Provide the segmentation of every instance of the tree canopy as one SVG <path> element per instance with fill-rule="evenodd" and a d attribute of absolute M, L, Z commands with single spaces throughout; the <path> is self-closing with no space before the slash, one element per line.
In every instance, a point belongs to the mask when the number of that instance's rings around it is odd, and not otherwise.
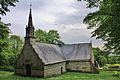
<path fill-rule="evenodd" d="M 100 66 L 104 66 L 108 61 L 108 56 L 109 54 L 102 50 L 98 48 L 93 48 L 93 51 L 95 59 L 99 64 Z"/>
<path fill-rule="evenodd" d="M 7 43 L 7 45 L 0 54 L 0 58 L 1 56 L 0 61 L 0 66 L 4 66 L 6 65 L 9 66 L 7 65 L 14 66 L 16 63 L 17 58 L 20 53 L 23 46 L 23 41 L 20 36 L 14 35 L 10 35 L 6 41 Z"/>
<path fill-rule="evenodd" d="M 15 3 L 19 1 L 17 0 L 0 0 L 0 13 L 1 15 L 5 15 L 7 14 L 5 13 L 11 11 L 7 8 L 10 6 L 15 6 L 14 2 Z"/>
<path fill-rule="evenodd" d="M 8 53 L 6 54 L 8 57 L 9 65 L 14 66 L 15 66 L 18 56 L 20 53 L 22 49 L 23 45 L 23 41 L 20 36 L 14 35 L 10 35 L 9 39 L 8 40 L 9 45 L 8 46 L 6 49 L 5 53 Z"/>
<path fill-rule="evenodd" d="M 2 51 L 6 46 L 7 45 L 7 41 L 6 41 L 8 37 L 9 33 L 9 29 L 6 24 L 1 21 L 1 18 L 0 21 L 0 54 Z M 6 15 L 6 12 L 11 11 L 7 8 L 10 6 L 15 6 L 14 2 L 15 3 L 19 1 L 17 0 L 0 0 L 0 15 Z"/>
<path fill-rule="evenodd" d="M 93 7 L 98 7 L 99 9 L 98 11 L 91 13 L 90 13 L 85 17 L 84 22 L 85 23 L 89 25 L 88 28 L 89 29 L 93 29 L 94 31 L 92 33 L 92 37 L 96 37 L 97 39 L 101 39 L 105 41 L 106 41 L 105 46 L 107 48 L 104 48 L 108 51 L 115 53 L 120 53 L 120 35 L 119 37 L 120 33 L 120 0 L 87 0 L 85 1 L 92 2 L 91 4 Z M 96 3 L 96 6 L 95 5 Z"/>
<path fill-rule="evenodd" d="M 4 23 L 0 21 L 0 53 L 1 53 L 3 49 L 7 46 L 7 40 L 6 42 L 8 35 L 9 37 L 9 30 L 7 26 L 6 27 Z"/>
<path fill-rule="evenodd" d="M 0 18 L 0 66 L 4 64 L 4 63 L 8 64 L 7 63 L 5 59 L 5 55 L 3 54 L 2 54 L 9 45 L 8 42 L 9 37 L 8 39 L 9 35 L 9 29 L 6 24 L 1 21 L 1 17 Z M 10 11 L 8 7 L 11 6 L 15 6 L 15 3 L 19 1 L 17 0 L 0 0 L 0 15 L 3 15 L 1 16 L 5 15 L 6 15 L 6 13 Z"/>
<path fill-rule="evenodd" d="M 88 8 L 99 7 L 99 6 L 101 2 L 102 1 L 104 0 L 77 0 L 80 1 L 86 1 L 87 2 L 87 6 Z"/>
<path fill-rule="evenodd" d="M 35 37 L 36 37 L 38 42 L 46 43 L 53 44 L 63 44 L 63 43 L 57 31 L 55 30 L 50 30 L 47 32 L 40 29 L 39 29 L 35 31 Z"/>

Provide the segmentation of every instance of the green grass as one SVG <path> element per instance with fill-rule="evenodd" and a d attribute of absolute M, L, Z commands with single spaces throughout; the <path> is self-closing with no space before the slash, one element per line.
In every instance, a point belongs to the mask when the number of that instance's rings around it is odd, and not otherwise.
<path fill-rule="evenodd" d="M 57 76 L 43 79 L 43 78 L 32 77 L 28 77 L 18 76 L 16 75 L 12 72 L 0 71 L 0 80 L 120 80 L 120 72 L 118 72 L 119 74 L 119 76 L 112 76 L 113 72 L 111 71 L 104 71 L 99 73 L 101 74 L 96 74 L 86 73 L 72 72 L 68 72 L 64 74 Z"/>

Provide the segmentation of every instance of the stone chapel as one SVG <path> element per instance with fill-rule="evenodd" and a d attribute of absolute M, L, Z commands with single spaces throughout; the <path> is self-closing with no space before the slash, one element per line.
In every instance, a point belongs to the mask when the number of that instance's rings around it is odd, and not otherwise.
<path fill-rule="evenodd" d="M 47 77 L 55 75 L 62 74 L 69 71 L 86 72 L 91 72 L 93 73 L 97 71 L 94 61 L 95 61 L 94 58 L 92 50 L 92 44 L 90 43 L 72 44 L 65 44 L 60 47 L 57 45 L 43 43 L 35 42 L 34 31 L 35 30 L 32 19 L 32 11 L 30 7 L 30 9 L 28 21 L 28 23 L 26 27 L 26 31 L 25 42 L 22 50 L 18 58 L 16 67 L 15 72 L 15 74 L 19 75 L 30 76 Z"/>

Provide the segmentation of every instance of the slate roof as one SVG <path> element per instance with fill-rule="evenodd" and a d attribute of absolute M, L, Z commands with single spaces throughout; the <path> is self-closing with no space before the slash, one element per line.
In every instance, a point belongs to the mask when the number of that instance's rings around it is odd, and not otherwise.
<path fill-rule="evenodd" d="M 36 43 L 32 44 L 32 46 L 38 55 L 40 59 L 43 59 L 41 60 L 45 63 L 44 64 L 48 65 L 46 64 L 51 64 L 61 62 L 68 60 L 89 60 L 91 56 L 92 52 L 92 48 L 91 43 L 74 44 L 68 44 L 64 45 L 61 47 L 60 47 L 56 45 L 42 43 L 34 42 Z"/>
<path fill-rule="evenodd" d="M 92 47 L 91 43 L 82 43 L 80 44 L 67 44 L 62 46 L 61 49 L 61 50 L 64 55 L 67 61 L 68 60 L 89 60 L 91 57 L 92 51 Z"/>
<path fill-rule="evenodd" d="M 55 45 L 42 43 L 37 43 L 37 42 L 33 44 L 32 45 L 32 46 L 38 55 L 40 59 L 43 59 L 41 60 L 45 63 L 43 64 L 51 64 L 60 62 L 65 61 L 65 58 L 62 54 L 61 56 L 61 51 L 59 46 Z"/>

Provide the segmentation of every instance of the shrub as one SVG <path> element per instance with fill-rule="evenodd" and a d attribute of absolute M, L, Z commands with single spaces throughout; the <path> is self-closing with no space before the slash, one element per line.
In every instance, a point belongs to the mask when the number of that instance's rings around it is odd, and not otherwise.
<path fill-rule="evenodd" d="M 120 64 L 120 56 L 110 56 L 109 59 L 109 63 L 112 64 Z"/>
<path fill-rule="evenodd" d="M 16 70 L 15 69 L 13 66 L 0 66 L 0 70 L 3 71 L 8 71 L 12 72 Z"/>
<path fill-rule="evenodd" d="M 109 68 L 119 68 L 119 66 L 109 66 Z"/>
<path fill-rule="evenodd" d="M 103 56 L 99 56 L 97 60 L 100 66 L 104 66 L 107 62 L 107 59 Z"/>
<path fill-rule="evenodd" d="M 119 71 L 120 69 L 120 64 L 108 64 L 102 67 L 104 69 L 102 70 L 114 71 Z"/>
<path fill-rule="evenodd" d="M 118 72 L 116 71 L 114 71 L 113 76 L 118 76 Z"/>

